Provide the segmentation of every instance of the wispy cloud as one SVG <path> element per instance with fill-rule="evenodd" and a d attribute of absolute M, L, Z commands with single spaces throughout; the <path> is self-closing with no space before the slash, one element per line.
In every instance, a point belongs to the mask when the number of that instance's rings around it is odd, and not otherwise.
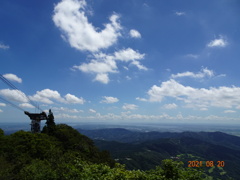
<path fill-rule="evenodd" d="M 200 72 L 196 73 L 187 71 L 182 73 L 173 74 L 172 73 L 171 78 L 179 78 L 186 77 L 197 78 L 212 77 L 214 76 L 214 74 L 213 70 L 209 70 L 208 68 L 202 68 Z"/>
<path fill-rule="evenodd" d="M 198 59 L 199 57 L 199 55 L 195 54 L 188 54 L 184 56 L 188 58 Z"/>
<path fill-rule="evenodd" d="M 180 16 L 186 15 L 186 13 L 181 11 L 177 11 L 176 13 L 175 11 L 175 15 Z"/>
<path fill-rule="evenodd" d="M 59 112 L 75 113 L 83 113 L 84 111 L 83 110 L 71 109 L 64 107 L 53 107 L 52 110 Z"/>
<path fill-rule="evenodd" d="M 225 110 L 224 113 L 236 113 L 236 111 L 232 110 Z"/>
<path fill-rule="evenodd" d="M 2 107 L 5 107 L 7 105 L 4 103 L 0 103 L 1 108 Z"/>
<path fill-rule="evenodd" d="M 0 49 L 6 50 L 10 48 L 11 47 L 2 43 L 0 43 Z"/>
<path fill-rule="evenodd" d="M 94 113 L 98 112 L 97 111 L 93 109 L 89 109 L 89 112 Z"/>
<path fill-rule="evenodd" d="M 103 100 L 99 101 L 102 103 L 105 103 L 110 104 L 118 102 L 120 100 L 118 98 L 109 96 L 103 96 Z"/>

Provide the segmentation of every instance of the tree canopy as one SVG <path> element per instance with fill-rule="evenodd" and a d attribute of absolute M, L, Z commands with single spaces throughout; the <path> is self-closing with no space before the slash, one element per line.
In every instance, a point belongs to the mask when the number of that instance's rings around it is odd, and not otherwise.
<path fill-rule="evenodd" d="M 55 125 L 54 132 L 45 131 L 41 133 L 32 134 L 31 132 L 19 131 L 6 137 L 0 128 L 0 179 L 23 179 L 27 180 L 58 179 L 82 179 L 86 180 L 97 179 L 113 180 L 116 179 L 120 180 L 123 179 L 156 180 L 160 179 L 169 180 L 177 179 L 188 180 L 212 179 L 200 170 L 202 169 L 187 168 L 183 167 L 183 163 L 171 160 L 165 160 L 162 162 L 162 166 L 159 166 L 154 169 L 148 171 L 134 170 L 126 170 L 124 166 L 115 162 L 106 151 L 99 151 L 94 145 L 93 141 L 87 137 L 81 134 L 76 130 L 69 126 L 64 124 Z"/>

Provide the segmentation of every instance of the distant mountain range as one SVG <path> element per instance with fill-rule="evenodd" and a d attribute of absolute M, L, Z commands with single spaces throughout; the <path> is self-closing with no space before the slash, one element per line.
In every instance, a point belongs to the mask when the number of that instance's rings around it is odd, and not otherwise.
<path fill-rule="evenodd" d="M 213 161 L 215 165 L 214 167 L 205 167 L 204 170 L 209 172 L 212 176 L 221 178 L 223 179 L 229 176 L 233 177 L 237 179 L 240 177 L 240 137 L 235 136 L 219 132 L 184 132 L 180 133 L 160 132 L 140 132 L 132 131 L 120 128 L 115 128 L 111 129 L 105 129 L 89 130 L 77 129 L 83 134 L 93 139 L 97 147 L 103 150 L 108 150 L 114 159 L 121 163 L 126 164 L 126 168 L 131 169 L 142 169 L 144 170 L 151 169 L 160 164 L 163 159 L 170 159 L 170 158 L 182 161 L 187 167 L 190 161 L 201 161 L 206 164 L 206 161 Z M 224 163 L 224 167 L 217 167 L 218 161 Z"/>

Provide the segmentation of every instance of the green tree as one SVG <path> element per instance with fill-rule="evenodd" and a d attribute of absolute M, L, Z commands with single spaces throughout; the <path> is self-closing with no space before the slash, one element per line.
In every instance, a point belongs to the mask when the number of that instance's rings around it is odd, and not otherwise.
<path fill-rule="evenodd" d="M 55 130 L 56 126 L 54 119 L 54 116 L 50 108 L 49 111 L 49 112 L 46 123 L 46 126 L 44 126 L 42 132 L 50 135 L 54 135 L 53 134 Z"/>

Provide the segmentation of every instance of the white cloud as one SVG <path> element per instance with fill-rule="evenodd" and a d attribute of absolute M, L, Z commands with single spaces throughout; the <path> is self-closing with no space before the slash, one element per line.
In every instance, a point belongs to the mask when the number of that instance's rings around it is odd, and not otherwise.
<path fill-rule="evenodd" d="M 138 109 L 138 106 L 134 104 L 129 104 L 125 103 L 122 108 L 125 110 L 134 110 Z"/>
<path fill-rule="evenodd" d="M 23 103 L 19 105 L 20 107 L 27 108 L 36 108 L 34 106 L 28 103 Z"/>
<path fill-rule="evenodd" d="M 72 68 L 78 69 L 83 72 L 87 73 L 91 72 L 89 73 L 114 73 L 118 72 L 115 70 L 117 69 L 116 62 L 112 60 L 91 60 L 91 62 L 89 63 L 83 63 L 83 64 L 79 66 L 75 66 Z"/>
<path fill-rule="evenodd" d="M 65 95 L 66 102 L 72 104 L 84 104 L 84 102 L 85 102 L 83 98 L 79 98 L 74 95 L 70 94 L 66 94 L 68 95 Z"/>
<path fill-rule="evenodd" d="M 135 99 L 137 100 L 145 102 L 148 101 L 147 99 L 138 97 Z"/>
<path fill-rule="evenodd" d="M 11 47 L 2 43 L 0 43 L 0 49 L 6 50 L 10 48 Z"/>
<path fill-rule="evenodd" d="M 51 100 L 56 100 L 61 102 L 65 101 L 64 100 L 58 92 L 59 91 L 56 91 L 48 89 L 43 89 L 45 90 L 37 91 L 37 93 L 35 95 L 31 96 L 30 97 L 31 100 L 45 103 L 49 104 L 53 104 L 53 101 Z"/>
<path fill-rule="evenodd" d="M 198 59 L 199 57 L 199 55 L 195 54 L 188 54 L 184 56 L 188 58 Z"/>
<path fill-rule="evenodd" d="M 132 38 L 141 38 L 141 34 L 136 30 L 135 29 L 131 29 L 129 33 Z"/>
<path fill-rule="evenodd" d="M 129 80 L 133 79 L 129 76 L 124 77 L 128 80 Z"/>
<path fill-rule="evenodd" d="M 61 114 L 54 115 L 56 119 L 61 119 L 59 118 L 66 119 L 79 119 L 79 117 L 75 115 L 71 115 L 63 113 Z"/>
<path fill-rule="evenodd" d="M 126 48 L 128 49 L 125 49 L 118 51 L 114 53 L 114 59 L 127 62 L 130 61 L 139 60 L 144 58 L 145 54 L 141 54 L 138 52 L 130 48 Z"/>
<path fill-rule="evenodd" d="M 62 97 L 61 96 L 59 92 L 54 90 L 48 89 L 43 89 L 45 90 L 37 91 L 37 93 L 35 95 L 31 96 L 30 97 L 31 100 L 41 102 L 48 104 L 53 104 L 55 100 L 56 101 L 63 103 L 78 104 L 83 104 L 85 102 L 83 98 L 79 98 L 74 95 L 68 93 L 64 98 Z"/>
<path fill-rule="evenodd" d="M 207 44 L 208 47 L 226 47 L 228 44 L 227 40 L 223 37 L 221 35 L 220 38 L 212 40 L 212 41 Z"/>
<path fill-rule="evenodd" d="M 224 113 L 236 113 L 236 111 L 232 110 L 225 110 Z"/>
<path fill-rule="evenodd" d="M 209 68 L 202 68 L 200 72 L 196 73 L 190 72 L 189 71 L 181 73 L 173 74 L 172 73 L 171 78 L 175 78 L 188 77 L 197 78 L 212 77 L 214 76 L 214 72 L 213 71 L 208 69 Z"/>
<path fill-rule="evenodd" d="M 87 4 L 85 0 L 63 0 L 55 6 L 54 11 L 53 20 L 56 26 L 63 31 L 63 35 L 68 42 L 69 42 L 71 46 L 79 50 L 85 50 L 93 52 L 102 49 L 107 48 L 116 43 L 119 36 L 121 36 L 120 31 L 122 27 L 118 21 L 120 15 L 114 14 L 109 17 L 110 23 L 105 24 L 104 29 L 100 30 L 92 25 L 93 24 L 89 22 L 85 12 Z"/>
<path fill-rule="evenodd" d="M 8 80 L 13 81 L 20 83 L 22 83 L 22 79 L 15 75 L 16 74 L 12 74 L 8 73 L 10 74 L 5 74 L 2 76 Z"/>
<path fill-rule="evenodd" d="M 208 108 L 204 107 L 203 107 L 198 110 L 202 111 L 208 111 Z"/>
<path fill-rule="evenodd" d="M 140 64 L 139 61 L 133 61 L 131 64 L 136 66 L 139 70 L 143 70 L 147 71 L 148 69 L 148 68 Z"/>
<path fill-rule="evenodd" d="M 170 104 L 165 104 L 164 107 L 166 109 L 176 109 L 178 106 L 174 103 Z"/>
<path fill-rule="evenodd" d="M 142 54 L 130 48 L 124 49 L 117 51 L 112 54 L 104 54 L 99 50 L 108 48 L 117 42 L 119 36 L 121 36 L 120 31 L 122 28 L 119 22 L 119 15 L 115 14 L 111 15 L 109 19 L 110 21 L 109 23 L 105 24 L 102 30 L 97 27 L 94 27 L 92 23 L 90 23 L 86 15 L 87 8 L 87 4 L 85 0 L 63 0 L 55 6 L 54 11 L 53 20 L 55 24 L 58 28 L 62 30 L 62 35 L 67 42 L 73 47 L 79 50 L 84 51 L 89 51 L 94 54 L 92 54 L 93 59 L 92 59 L 87 63 L 83 63 L 78 66 L 76 65 L 71 68 L 73 71 L 77 69 L 85 73 L 90 73 L 95 74 L 94 82 L 95 80 L 104 84 L 108 84 L 110 80 L 109 77 L 109 73 L 117 73 L 118 69 L 116 61 L 130 62 L 140 70 L 146 70 L 148 69 L 137 61 L 144 58 L 145 54 Z M 140 38 L 141 34 L 136 30 L 132 29 L 130 32 L 131 36 L 136 38 Z"/>
<path fill-rule="evenodd" d="M 94 113 L 96 113 L 96 110 L 93 109 L 89 109 L 89 112 Z"/>
<path fill-rule="evenodd" d="M 101 103 L 105 103 L 109 104 L 118 102 L 120 100 L 118 98 L 114 97 L 107 96 L 103 96 L 103 101 L 102 99 Z"/>
<path fill-rule="evenodd" d="M 23 103 L 27 103 L 28 101 L 28 99 L 26 95 L 22 92 L 18 90 L 17 90 L 4 89 L 0 90 L 0 95 L 1 95 L 8 99 L 9 100 L 18 102 Z"/>
<path fill-rule="evenodd" d="M 87 120 L 88 122 L 92 120 L 95 121 L 102 121 L 106 122 L 106 120 L 115 121 L 119 121 L 124 122 L 122 121 L 131 122 L 133 121 L 138 122 L 148 122 L 146 123 L 153 122 L 157 123 L 162 122 L 179 122 L 179 121 L 188 123 L 197 122 L 207 123 L 212 122 L 212 123 L 231 122 L 238 122 L 239 118 L 238 117 L 234 118 L 232 118 L 228 116 L 217 116 L 213 115 L 205 116 L 197 116 L 191 115 L 185 116 L 180 113 L 175 116 L 172 116 L 165 113 L 157 115 L 136 114 L 131 114 L 131 112 L 130 111 L 126 112 L 122 112 L 121 114 L 117 114 L 109 113 L 105 114 L 95 113 L 95 109 L 91 116 L 74 116 L 67 114 L 60 114 L 54 115 L 59 119 L 65 119 Z"/>
<path fill-rule="evenodd" d="M 72 113 L 83 113 L 84 111 L 83 110 L 71 109 L 63 107 L 57 108 L 59 107 L 53 107 L 52 110 L 57 111 L 65 112 Z"/>
<path fill-rule="evenodd" d="M 177 12 L 174 13 L 178 16 L 182 16 L 187 14 L 184 12 L 177 11 Z"/>
<path fill-rule="evenodd" d="M 7 105 L 4 103 L 0 103 L 1 108 L 2 107 L 5 107 Z"/>
<path fill-rule="evenodd" d="M 108 74 L 104 73 L 100 73 L 102 74 L 97 74 L 94 80 L 97 81 L 98 81 L 104 84 L 108 84 L 110 80 L 108 76 Z"/>
<path fill-rule="evenodd" d="M 149 97 L 148 101 L 153 102 L 159 102 L 163 101 L 164 98 L 169 97 L 174 98 L 179 101 L 183 101 L 184 102 L 190 106 L 195 107 L 204 107 L 206 108 L 210 106 L 215 107 L 220 107 L 231 108 L 234 106 L 238 106 L 240 103 L 240 88 L 235 86 L 231 87 L 227 87 L 223 86 L 218 88 L 212 87 L 208 89 L 202 88 L 194 88 L 189 86 L 185 86 L 179 83 L 172 79 L 171 80 L 163 82 L 160 86 L 154 85 L 153 85 L 147 93 Z"/>
<path fill-rule="evenodd" d="M 0 109 L 0 113 L 2 113 L 4 111 Z"/>
<path fill-rule="evenodd" d="M 124 49 L 117 51 L 113 54 L 111 54 L 97 53 L 93 55 L 95 59 L 93 59 L 88 63 L 82 63 L 81 65 L 77 66 L 73 66 L 73 69 L 77 69 L 83 72 L 96 74 L 95 81 L 98 81 L 104 84 L 108 84 L 110 80 L 109 77 L 109 73 L 118 73 L 118 70 L 117 61 L 121 61 L 127 63 L 127 62 L 131 62 L 131 64 L 136 66 L 139 70 L 147 70 L 147 68 L 139 63 L 138 60 L 140 60 L 144 58 L 145 54 L 142 54 L 130 48 L 126 48 L 128 49 Z"/>
<path fill-rule="evenodd" d="M 128 71 L 130 69 L 128 67 L 124 66 L 123 67 L 124 69 Z"/>

